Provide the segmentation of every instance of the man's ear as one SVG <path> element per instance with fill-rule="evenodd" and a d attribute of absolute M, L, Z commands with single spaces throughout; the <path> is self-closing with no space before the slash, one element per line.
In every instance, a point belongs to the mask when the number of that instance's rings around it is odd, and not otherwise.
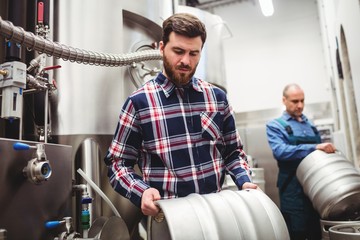
<path fill-rule="evenodd" d="M 163 41 L 161 41 L 160 40 L 159 45 L 160 54 L 163 55 L 164 48 L 165 46 Z"/>

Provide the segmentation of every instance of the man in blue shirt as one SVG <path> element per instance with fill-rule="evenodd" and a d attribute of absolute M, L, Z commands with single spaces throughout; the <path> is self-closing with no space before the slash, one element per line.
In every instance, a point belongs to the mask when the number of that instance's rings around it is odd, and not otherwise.
<path fill-rule="evenodd" d="M 167 199 L 186 196 L 192 193 L 206 194 L 221 191 L 226 172 L 231 175 L 239 189 L 251 188 L 256 189 L 257 185 L 251 182 L 246 157 L 240 137 L 236 129 L 234 115 L 225 92 L 217 87 L 193 76 L 196 70 L 206 38 L 206 32 L 204 24 L 192 14 L 173 14 L 163 22 L 163 37 L 159 45 L 159 50 L 163 57 L 163 71 L 155 78 L 147 82 L 127 98 L 122 108 L 114 137 L 105 159 L 109 169 L 108 174 L 111 184 L 116 191 L 130 200 L 133 204 L 141 209 L 144 215 L 154 216 L 160 211 L 154 202 L 160 199 Z M 139 164 L 142 174 L 135 173 L 134 164 Z"/>
<path fill-rule="evenodd" d="M 321 150 L 327 153 L 332 153 L 336 151 L 335 146 L 331 143 L 321 143 L 321 139 L 317 129 L 303 113 L 304 105 L 304 93 L 298 84 L 288 84 L 283 91 L 283 103 L 286 108 L 282 116 L 267 123 L 266 129 L 269 145 L 278 164 L 279 170 L 277 185 L 279 189 L 280 201 L 280 208 L 287 225 L 291 239 L 321 239 L 321 231 L 319 215 L 314 209 L 311 202 L 304 193 L 301 185 L 298 181 L 296 175 L 296 170 L 302 159 L 315 150 Z"/>

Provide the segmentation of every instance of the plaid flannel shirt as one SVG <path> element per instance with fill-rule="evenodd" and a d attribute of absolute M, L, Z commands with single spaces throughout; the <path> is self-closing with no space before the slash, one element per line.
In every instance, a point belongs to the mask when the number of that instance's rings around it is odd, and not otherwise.
<path fill-rule="evenodd" d="M 209 83 L 193 77 L 187 87 L 178 88 L 161 73 L 154 79 L 149 81 L 131 95 L 123 105 L 114 137 L 104 161 L 109 167 L 108 175 L 113 188 L 140 208 L 142 194 L 147 188 L 152 187 L 158 189 L 163 199 L 182 197 L 192 193 L 206 194 L 220 191 L 227 171 L 235 180 L 236 185 L 240 188 L 244 182 L 250 182 L 250 174 L 240 137 L 236 129 L 234 117 L 231 107 L 228 103 L 225 92 Z M 134 169 L 135 164 L 139 164 L 141 171 L 140 175 Z"/>

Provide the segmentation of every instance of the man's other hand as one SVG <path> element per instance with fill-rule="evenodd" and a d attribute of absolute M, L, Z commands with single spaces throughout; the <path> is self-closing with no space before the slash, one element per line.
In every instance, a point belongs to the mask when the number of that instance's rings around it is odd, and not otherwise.
<path fill-rule="evenodd" d="M 146 215 L 154 216 L 160 211 L 159 207 L 155 205 L 155 201 L 160 200 L 161 198 L 161 197 L 158 190 L 154 188 L 150 188 L 146 190 L 143 193 L 141 201 L 141 209 L 143 214 Z"/>

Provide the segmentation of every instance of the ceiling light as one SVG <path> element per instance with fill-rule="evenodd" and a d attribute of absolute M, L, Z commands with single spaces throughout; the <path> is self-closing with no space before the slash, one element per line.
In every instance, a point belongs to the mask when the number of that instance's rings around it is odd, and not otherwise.
<path fill-rule="evenodd" d="M 259 3 L 261 8 L 262 14 L 266 17 L 272 16 L 274 12 L 274 8 L 273 5 L 272 0 L 259 0 Z"/>

